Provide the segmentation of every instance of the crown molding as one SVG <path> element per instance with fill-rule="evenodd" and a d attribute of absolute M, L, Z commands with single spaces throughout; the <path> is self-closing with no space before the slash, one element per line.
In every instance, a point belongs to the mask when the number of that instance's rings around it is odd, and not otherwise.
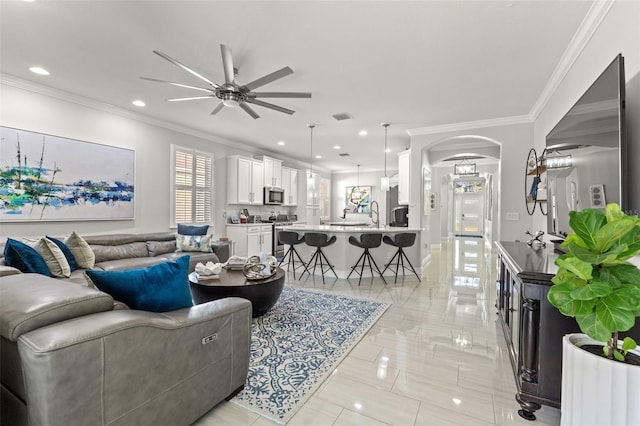
<path fill-rule="evenodd" d="M 93 99 L 78 95 L 48 86 L 36 83 L 13 76 L 8 74 L 0 73 L 0 86 L 9 86 L 72 103 L 140 122 L 180 133 L 216 143 L 221 145 L 254 153 L 257 155 L 263 155 L 263 151 L 252 145 L 238 141 L 224 139 L 209 133 L 200 131 L 175 123 L 164 120 L 157 119 L 143 114 L 133 112 Z M 287 157 L 288 162 L 299 165 L 301 168 L 308 167 L 303 161 Z M 319 170 L 325 173 L 331 173 L 327 168 L 318 167 Z M 269 151 L 268 155 L 279 155 L 273 151 Z"/>
<path fill-rule="evenodd" d="M 541 94 L 529 113 L 533 120 L 535 121 L 558 88 L 602 22 L 615 2 L 615 0 L 598 0 L 593 2 L 589 10 L 572 39 L 546 85 Z"/>
<path fill-rule="evenodd" d="M 520 116 L 515 116 L 492 119 L 472 121 L 459 123 L 441 125 L 412 129 L 407 129 L 407 133 L 411 136 L 434 134 L 457 131 L 469 130 L 481 128 L 504 126 L 527 123 L 531 123 L 533 121 L 529 115 L 522 115 Z"/>
<path fill-rule="evenodd" d="M 200 131 L 174 123 L 150 117 L 143 114 L 133 112 L 96 100 L 44 85 L 25 80 L 6 74 L 0 73 L 0 85 L 4 85 L 9 86 L 72 103 L 148 124 L 213 142 L 230 147 L 240 147 L 250 152 L 255 151 L 255 147 L 238 141 L 233 141 L 220 138 L 208 133 Z"/>
<path fill-rule="evenodd" d="M 542 92 L 527 115 L 516 116 L 493 119 L 466 122 L 412 129 L 407 130 L 409 136 L 425 135 L 490 127 L 510 125 L 534 122 L 538 117 L 557 89 L 602 22 L 615 2 L 615 0 L 598 0 L 593 2 L 590 8 L 564 53 Z"/>

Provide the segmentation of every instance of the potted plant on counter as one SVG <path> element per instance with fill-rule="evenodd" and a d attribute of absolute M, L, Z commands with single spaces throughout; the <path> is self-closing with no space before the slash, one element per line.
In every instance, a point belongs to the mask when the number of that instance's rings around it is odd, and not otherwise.
<path fill-rule="evenodd" d="M 568 252 L 557 258 L 556 264 L 559 268 L 552 280 L 553 284 L 548 293 L 548 300 L 564 315 L 575 318 L 583 334 L 570 334 L 563 338 L 562 398 L 561 402 L 562 424 L 640 424 L 640 351 L 635 341 L 629 337 L 619 340 L 619 334 L 631 330 L 640 314 L 640 269 L 628 261 L 640 253 L 640 217 L 626 215 L 617 204 L 608 204 L 604 212 L 592 208 L 570 212 L 570 225 L 573 231 L 560 246 Z"/>

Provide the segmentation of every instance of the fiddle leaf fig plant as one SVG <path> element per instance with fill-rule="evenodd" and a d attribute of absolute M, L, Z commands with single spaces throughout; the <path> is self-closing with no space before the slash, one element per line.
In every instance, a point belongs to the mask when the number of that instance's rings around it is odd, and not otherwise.
<path fill-rule="evenodd" d="M 640 253 L 640 217 L 626 215 L 616 203 L 607 204 L 604 212 L 596 209 L 588 209 L 570 212 L 570 225 L 573 231 L 560 246 L 568 252 L 556 259 L 556 264 L 559 268 L 552 280 L 554 284 L 549 290 L 547 298 L 564 316 L 575 317 L 582 332 L 593 339 L 604 343 L 603 348 L 604 356 L 623 362 L 628 351 L 635 348 L 637 343 L 627 336 L 619 347 L 618 342 L 618 334 L 629 330 L 634 326 L 636 318 L 640 316 L 640 269 L 627 261 Z"/>

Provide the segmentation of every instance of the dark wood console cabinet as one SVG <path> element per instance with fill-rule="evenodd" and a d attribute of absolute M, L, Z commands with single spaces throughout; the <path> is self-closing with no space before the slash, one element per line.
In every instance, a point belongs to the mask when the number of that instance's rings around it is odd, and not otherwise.
<path fill-rule="evenodd" d="M 519 415 L 528 420 L 535 420 L 534 412 L 544 405 L 560 408 L 562 375 L 562 339 L 564 335 L 581 332 L 575 319 L 563 316 L 547 299 L 548 290 L 552 284 L 551 279 L 557 271 L 555 260 L 558 256 L 551 247 L 545 248 L 531 247 L 522 242 L 498 242 L 497 246 L 498 250 L 498 276 L 496 285 L 497 293 L 496 308 L 504 333 L 517 388 L 516 399 L 520 405 Z M 640 325 L 637 320 L 635 327 L 619 337 L 629 336 L 640 342 Z"/>
<path fill-rule="evenodd" d="M 541 408 L 541 404 L 560 408 L 562 351 L 562 338 L 565 334 L 580 332 L 578 325 L 574 319 L 563 316 L 547 301 L 547 291 L 552 284 L 550 280 L 557 270 L 554 263 L 557 256 L 551 248 L 533 248 L 522 242 L 499 242 L 498 247 L 498 269 L 496 306 L 505 337 L 517 387 L 516 399 L 522 408 L 517 412 L 526 420 L 535 420 L 535 411 Z"/>

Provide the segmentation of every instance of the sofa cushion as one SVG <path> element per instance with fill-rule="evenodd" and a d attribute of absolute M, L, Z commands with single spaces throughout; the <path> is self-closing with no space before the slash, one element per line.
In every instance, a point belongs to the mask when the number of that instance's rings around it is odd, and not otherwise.
<path fill-rule="evenodd" d="M 70 236 L 65 239 L 65 243 L 71 252 L 76 262 L 77 267 L 89 269 L 93 268 L 95 263 L 95 256 L 91 248 L 87 242 L 75 232 L 72 232 Z"/>
<path fill-rule="evenodd" d="M 45 237 L 42 237 L 31 246 L 43 257 L 51 276 L 55 277 L 68 278 L 71 272 L 70 266 L 62 250 L 52 241 Z"/>
<path fill-rule="evenodd" d="M 122 259 L 141 258 L 148 257 L 149 255 L 147 248 L 146 242 L 132 242 L 116 245 L 96 245 L 92 244 L 91 247 L 95 255 L 95 262 L 100 263 L 106 261 Z"/>
<path fill-rule="evenodd" d="M 150 256 L 154 257 L 166 253 L 171 253 L 176 251 L 176 240 L 175 238 L 171 241 L 147 241 L 146 245 Z"/>
<path fill-rule="evenodd" d="M 123 270 L 128 269 L 137 268 L 141 268 L 157 264 L 167 260 L 166 258 L 160 257 L 137 257 L 135 258 L 128 258 L 105 261 L 96 264 L 94 269 L 99 269 L 107 271 Z"/>
<path fill-rule="evenodd" d="M 50 276 L 49 268 L 41 255 L 33 248 L 26 244 L 8 237 L 4 251 L 4 257 L 6 265 L 19 269 L 22 273 L 35 273 L 47 276 Z"/>
<path fill-rule="evenodd" d="M 176 246 L 178 252 L 212 252 L 211 245 L 212 235 L 182 235 L 178 234 L 176 237 Z"/>
<path fill-rule="evenodd" d="M 209 225 L 195 226 L 194 225 L 178 224 L 177 233 L 181 235 L 206 235 L 208 231 Z"/>
<path fill-rule="evenodd" d="M 50 240 L 56 244 L 60 249 L 64 255 L 69 265 L 71 273 L 77 269 L 77 265 L 75 259 L 73 255 L 69 249 L 64 243 L 64 242 L 58 239 L 49 236 L 45 236 Z"/>
<path fill-rule="evenodd" d="M 97 288 L 112 295 L 115 299 L 124 303 L 133 309 L 157 312 L 166 312 L 193 306 L 188 279 L 189 256 L 184 256 L 174 261 L 166 261 L 159 264 L 144 268 L 121 271 L 105 271 L 87 270 L 86 274 Z"/>
<path fill-rule="evenodd" d="M 20 274 L 4 277 L 0 286 L 0 331 L 2 336 L 12 341 L 16 341 L 19 336 L 32 330 L 72 318 L 100 312 L 113 310 L 114 302 L 111 296 L 103 292 L 83 286 L 36 274 Z"/>

